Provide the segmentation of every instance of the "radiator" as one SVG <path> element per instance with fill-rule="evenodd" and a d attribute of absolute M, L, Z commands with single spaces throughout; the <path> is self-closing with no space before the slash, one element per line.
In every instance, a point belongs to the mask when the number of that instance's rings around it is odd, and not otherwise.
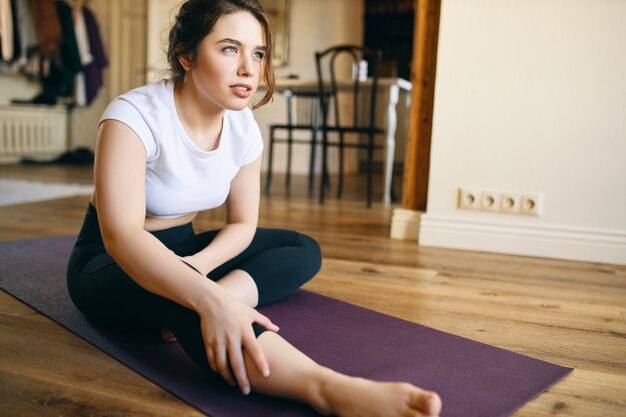
<path fill-rule="evenodd" d="M 45 157 L 57 155 L 67 150 L 68 125 L 68 113 L 64 106 L 53 107 L 19 106 L 2 105 L 0 109 L 0 161 L 16 160 L 22 157 Z"/>

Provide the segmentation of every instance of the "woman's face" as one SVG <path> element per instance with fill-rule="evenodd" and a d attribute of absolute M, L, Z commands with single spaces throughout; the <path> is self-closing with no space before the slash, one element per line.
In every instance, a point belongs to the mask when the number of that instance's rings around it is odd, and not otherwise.
<path fill-rule="evenodd" d="M 217 21 L 212 30 L 201 42 L 196 62 L 189 69 L 189 64 L 182 63 L 188 70 L 186 82 L 191 82 L 200 96 L 204 99 L 214 103 L 221 109 L 240 110 L 247 106 L 258 87 L 262 74 L 264 59 L 271 59 L 265 56 L 266 50 L 263 31 L 260 24 L 252 14 L 243 11 L 224 15 Z"/>

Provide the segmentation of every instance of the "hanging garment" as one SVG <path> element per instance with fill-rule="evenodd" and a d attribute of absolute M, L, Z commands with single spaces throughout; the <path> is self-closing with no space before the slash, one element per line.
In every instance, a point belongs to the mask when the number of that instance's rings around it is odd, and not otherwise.
<path fill-rule="evenodd" d="M 57 8 L 53 0 L 30 0 L 30 6 L 31 12 L 37 38 L 38 49 L 41 54 L 45 56 L 52 56 L 57 52 L 61 39 L 61 28 Z"/>
<path fill-rule="evenodd" d="M 24 65 L 27 63 L 30 52 L 34 50 L 37 46 L 37 39 L 31 13 L 30 4 L 29 0 L 14 0 L 16 16 L 16 25 L 19 32 L 20 48 L 20 55 L 17 57 L 19 64 Z"/>
<path fill-rule="evenodd" d="M 72 8 L 62 1 L 55 2 L 62 35 L 61 42 L 58 49 L 58 58 L 51 61 L 49 76 L 42 78 L 43 93 L 46 101 L 57 102 L 59 97 L 73 97 L 74 89 L 74 79 L 76 74 L 82 70 L 81 62 L 75 35 Z"/>
<path fill-rule="evenodd" d="M 13 26 L 14 26 L 11 0 L 0 0 L 0 44 L 2 51 L 1 56 L 3 61 L 11 62 L 13 59 L 14 46 L 13 41 Z"/>
<path fill-rule="evenodd" d="M 62 71 L 72 75 L 72 79 L 76 72 L 82 70 L 82 64 L 74 28 L 73 9 L 63 1 L 56 1 L 56 5 L 62 34 L 61 42 L 59 46 L 60 60 L 60 66 Z"/>
<path fill-rule="evenodd" d="M 21 46 L 20 37 L 17 20 L 17 13 L 16 6 L 17 0 L 11 0 L 11 10 L 13 26 L 13 52 L 12 61 L 16 61 L 20 57 L 21 53 Z"/>
<path fill-rule="evenodd" d="M 85 21 L 84 14 L 84 7 L 79 7 L 75 12 L 74 28 L 76 39 L 77 46 L 80 57 L 81 64 L 85 66 L 93 61 L 93 57 L 91 54 L 89 42 L 89 38 Z"/>
<path fill-rule="evenodd" d="M 89 39 L 83 11 L 84 7 L 78 7 L 75 11 L 74 27 L 81 64 L 83 69 L 93 61 L 93 57 L 90 51 Z M 82 70 L 75 75 L 75 85 L 74 94 L 76 105 L 81 106 L 87 105 L 85 73 Z"/>
<path fill-rule="evenodd" d="M 91 54 L 94 60 L 84 68 L 86 88 L 86 104 L 88 105 L 92 103 L 103 83 L 102 71 L 107 67 L 108 62 L 100 35 L 98 24 L 95 17 L 89 8 L 84 5 L 83 13 L 87 30 Z"/>

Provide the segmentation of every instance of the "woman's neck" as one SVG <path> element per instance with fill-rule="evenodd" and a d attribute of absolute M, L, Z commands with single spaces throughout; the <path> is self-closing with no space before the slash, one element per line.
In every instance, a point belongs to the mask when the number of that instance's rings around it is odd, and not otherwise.
<path fill-rule="evenodd" d="M 200 96 L 190 81 L 185 82 L 174 84 L 174 100 L 177 113 L 187 133 L 194 143 L 202 149 L 208 151 L 216 149 L 219 143 L 219 139 L 221 132 L 224 109 L 217 106 L 212 102 Z"/>

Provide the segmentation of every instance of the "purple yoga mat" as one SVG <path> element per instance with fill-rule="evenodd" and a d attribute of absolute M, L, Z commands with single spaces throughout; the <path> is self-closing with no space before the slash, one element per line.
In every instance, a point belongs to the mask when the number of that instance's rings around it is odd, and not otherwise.
<path fill-rule="evenodd" d="M 444 402 L 442 417 L 490 417 L 507 416 L 570 373 L 571 369 L 558 366 L 389 316 L 303 290 L 288 299 L 260 310 L 281 328 L 280 334 L 319 363 L 345 373 L 383 381 L 404 381 L 439 392 Z M 246 397 L 220 380 L 218 376 L 208 374 L 191 361 L 177 343 L 161 343 L 158 338 L 118 332 L 94 327 L 71 305 L 65 284 L 66 263 L 76 236 L 65 236 L 0 243 L 0 287 L 189 404 L 214 417 L 293 417 L 317 415 L 311 408 L 294 402 L 253 394 Z"/>

